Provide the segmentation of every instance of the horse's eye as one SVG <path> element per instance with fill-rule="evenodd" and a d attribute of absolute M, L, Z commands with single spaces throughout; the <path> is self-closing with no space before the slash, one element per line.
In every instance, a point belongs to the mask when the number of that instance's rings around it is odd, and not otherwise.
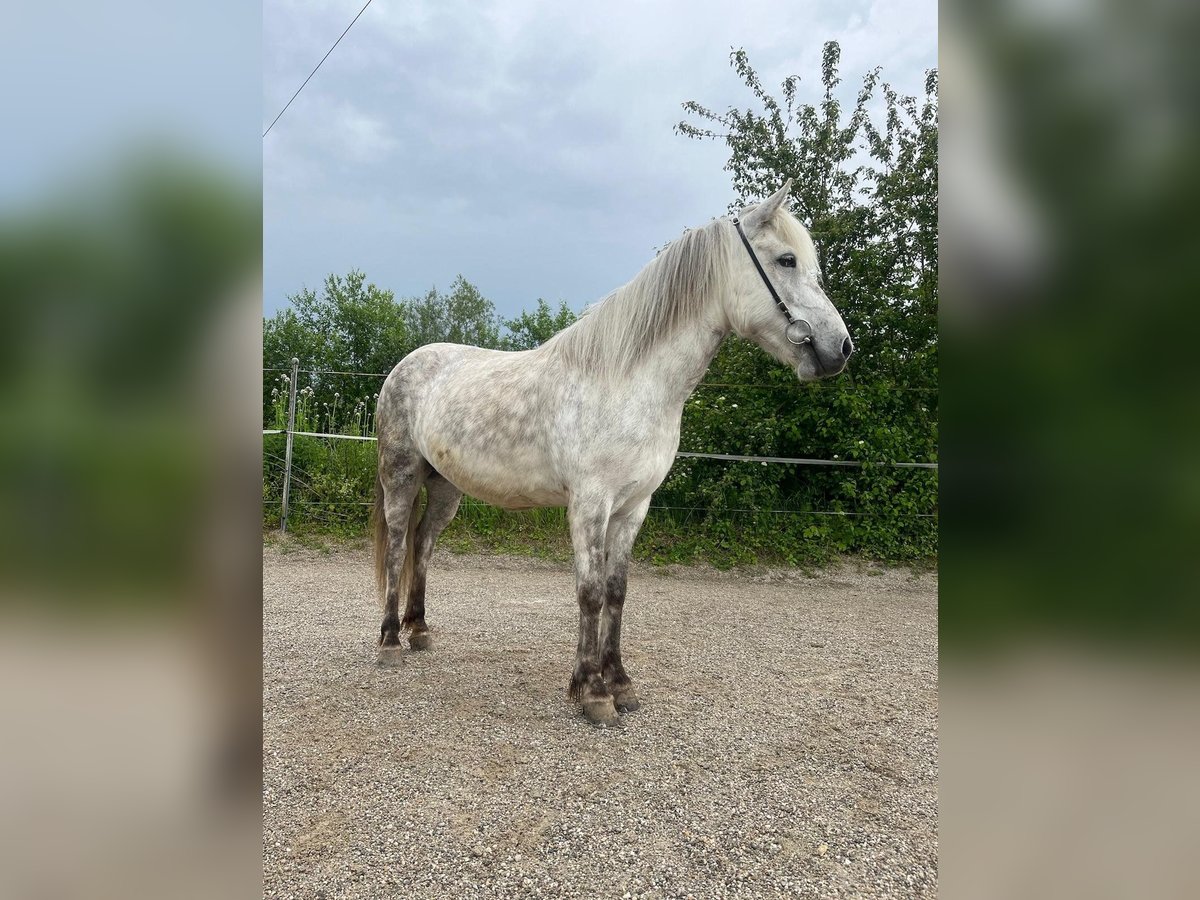
<path fill-rule="evenodd" d="M 792 254 L 785 254 L 777 259 L 778 264 L 784 267 L 795 268 L 796 266 L 796 257 Z"/>

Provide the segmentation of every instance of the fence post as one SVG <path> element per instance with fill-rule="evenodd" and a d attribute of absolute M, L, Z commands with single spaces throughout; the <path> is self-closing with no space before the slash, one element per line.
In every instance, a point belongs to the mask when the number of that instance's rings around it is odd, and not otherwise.
<path fill-rule="evenodd" d="M 281 528 L 281 533 L 286 533 L 289 508 L 289 501 L 292 461 L 298 374 L 298 358 L 292 358 L 291 363 L 291 374 L 289 386 L 289 406 L 286 438 L 285 467 L 282 495 Z"/>

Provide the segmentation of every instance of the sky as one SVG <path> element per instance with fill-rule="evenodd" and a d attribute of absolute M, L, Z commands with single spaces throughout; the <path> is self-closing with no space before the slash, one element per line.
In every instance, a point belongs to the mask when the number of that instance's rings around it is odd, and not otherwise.
<path fill-rule="evenodd" d="M 724 213 L 734 198 L 724 143 L 696 141 L 673 133 L 688 99 L 720 111 L 754 101 L 729 64 L 730 49 L 743 46 L 769 90 L 793 74 L 801 76 L 801 101 L 819 99 L 821 46 L 829 39 L 841 43 L 843 85 L 849 103 L 862 76 L 875 65 L 902 94 L 921 95 L 926 70 L 937 66 L 937 0 L 878 2 L 686 2 L 575 4 L 545 1 L 375 0 L 263 141 L 264 310 L 269 316 L 305 285 L 318 290 L 328 274 L 361 269 L 371 281 L 403 298 L 446 287 L 461 273 L 508 318 L 534 306 L 538 297 L 579 310 L 633 277 L 665 242 Z M 264 130 L 362 6 L 362 0 L 266 0 L 263 9 L 263 126 Z"/>

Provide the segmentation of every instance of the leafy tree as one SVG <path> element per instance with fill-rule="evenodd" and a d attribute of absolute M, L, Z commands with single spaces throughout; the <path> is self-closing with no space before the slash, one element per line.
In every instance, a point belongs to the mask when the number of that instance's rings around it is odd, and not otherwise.
<path fill-rule="evenodd" d="M 452 284 L 449 293 L 443 295 L 434 286 L 424 296 L 403 301 L 402 313 L 407 330 L 411 337 L 411 349 L 430 343 L 445 342 L 467 344 L 484 347 L 497 347 L 499 343 L 499 324 L 493 303 L 482 295 L 476 287 L 459 274 Z"/>
<path fill-rule="evenodd" d="M 544 299 L 538 298 L 537 307 L 533 312 L 525 311 L 515 318 L 502 320 L 508 332 L 500 343 L 501 349 L 512 350 L 525 350 L 535 348 L 560 331 L 572 324 L 576 319 L 576 314 L 561 300 L 558 310 L 554 312 Z"/>
<path fill-rule="evenodd" d="M 353 270 L 344 277 L 333 275 L 327 276 L 321 294 L 306 288 L 289 297 L 290 306 L 264 322 L 264 366 L 287 367 L 292 356 L 300 358 L 305 368 L 313 368 L 378 372 L 386 371 L 406 352 L 409 342 L 393 293 L 367 282 L 362 272 Z"/>
<path fill-rule="evenodd" d="M 444 299 L 446 318 L 445 340 L 449 342 L 492 348 L 498 347 L 500 326 L 493 303 L 482 295 L 476 287 L 459 274 L 452 284 L 449 294 Z"/>
<path fill-rule="evenodd" d="M 400 311 L 413 347 L 445 341 L 448 329 L 444 297 L 432 286 L 424 296 L 411 298 L 403 303 Z"/>
<path fill-rule="evenodd" d="M 847 322 L 858 349 L 846 376 L 797 390 L 792 375 L 741 340 L 726 341 L 702 387 L 685 411 L 681 445 L 685 450 L 877 461 L 935 460 L 937 453 L 937 74 L 928 72 L 923 101 L 898 95 L 875 68 L 864 77 L 848 117 L 838 97 L 840 47 L 831 41 L 824 46 L 819 100 L 802 102 L 799 77 L 785 78 L 778 97 L 766 90 L 743 49 L 730 54 L 731 65 L 752 94 L 753 106 L 719 113 L 693 100 L 682 104 L 690 119 L 677 124 L 676 132 L 691 138 L 723 141 L 730 151 L 726 165 L 741 205 L 763 198 L 791 177 L 793 210 L 809 226 L 822 263 L 826 291 Z M 846 519 L 814 515 L 799 532 L 804 538 L 841 548 L 866 547 L 885 555 L 922 554 L 936 547 L 936 518 L 916 518 L 936 509 L 936 474 L 923 470 L 761 467 L 757 470 L 695 460 L 679 462 L 658 495 L 661 502 L 704 507 L 724 525 L 724 509 L 775 507 L 851 513 Z M 882 122 L 877 125 L 868 108 L 877 97 L 882 100 Z"/>
<path fill-rule="evenodd" d="M 289 370 L 291 357 L 299 358 L 302 369 L 319 371 L 301 376 L 300 385 L 311 388 L 318 427 L 328 427 L 332 420 L 341 420 L 358 405 L 370 406 L 379 384 L 343 372 L 385 373 L 411 349 L 411 341 L 393 293 L 367 282 L 363 273 L 354 269 L 345 276 L 328 275 L 320 294 L 306 287 L 288 298 L 291 305 L 264 322 L 264 368 Z M 268 419 L 273 418 L 271 392 L 286 393 L 287 387 L 278 373 L 267 372 L 265 377 L 264 412 Z"/>
<path fill-rule="evenodd" d="M 445 295 L 433 287 L 423 296 L 396 301 L 394 293 L 368 282 L 363 273 L 354 269 L 345 276 L 328 275 L 320 293 L 306 288 L 288 297 L 290 305 L 264 321 L 264 368 L 288 371 L 292 357 L 298 358 L 305 373 L 300 376 L 300 387 L 309 389 L 303 401 L 312 428 L 320 430 L 342 427 L 348 423 L 367 427 L 379 384 L 348 373 L 387 373 L 403 357 L 420 345 L 444 341 L 496 348 L 500 343 L 500 325 L 493 304 L 460 274 Z M 278 372 L 268 372 L 265 379 L 264 416 L 268 422 L 278 419 L 281 399 L 288 387 Z"/>

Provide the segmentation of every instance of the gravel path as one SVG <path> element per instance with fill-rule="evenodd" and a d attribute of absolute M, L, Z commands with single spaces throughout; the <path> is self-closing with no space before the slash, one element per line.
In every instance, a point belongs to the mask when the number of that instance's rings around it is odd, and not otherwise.
<path fill-rule="evenodd" d="M 934 897 L 937 887 L 937 579 L 901 571 L 851 567 L 810 578 L 796 573 L 635 569 L 625 610 L 623 649 L 643 705 L 614 730 L 589 726 L 563 696 L 573 661 L 577 619 L 570 569 L 529 559 L 437 556 L 430 571 L 428 613 L 435 646 L 394 670 L 374 666 L 378 615 L 366 550 L 300 551 L 285 546 L 264 547 L 264 861 L 266 898 L 501 897 Z"/>

